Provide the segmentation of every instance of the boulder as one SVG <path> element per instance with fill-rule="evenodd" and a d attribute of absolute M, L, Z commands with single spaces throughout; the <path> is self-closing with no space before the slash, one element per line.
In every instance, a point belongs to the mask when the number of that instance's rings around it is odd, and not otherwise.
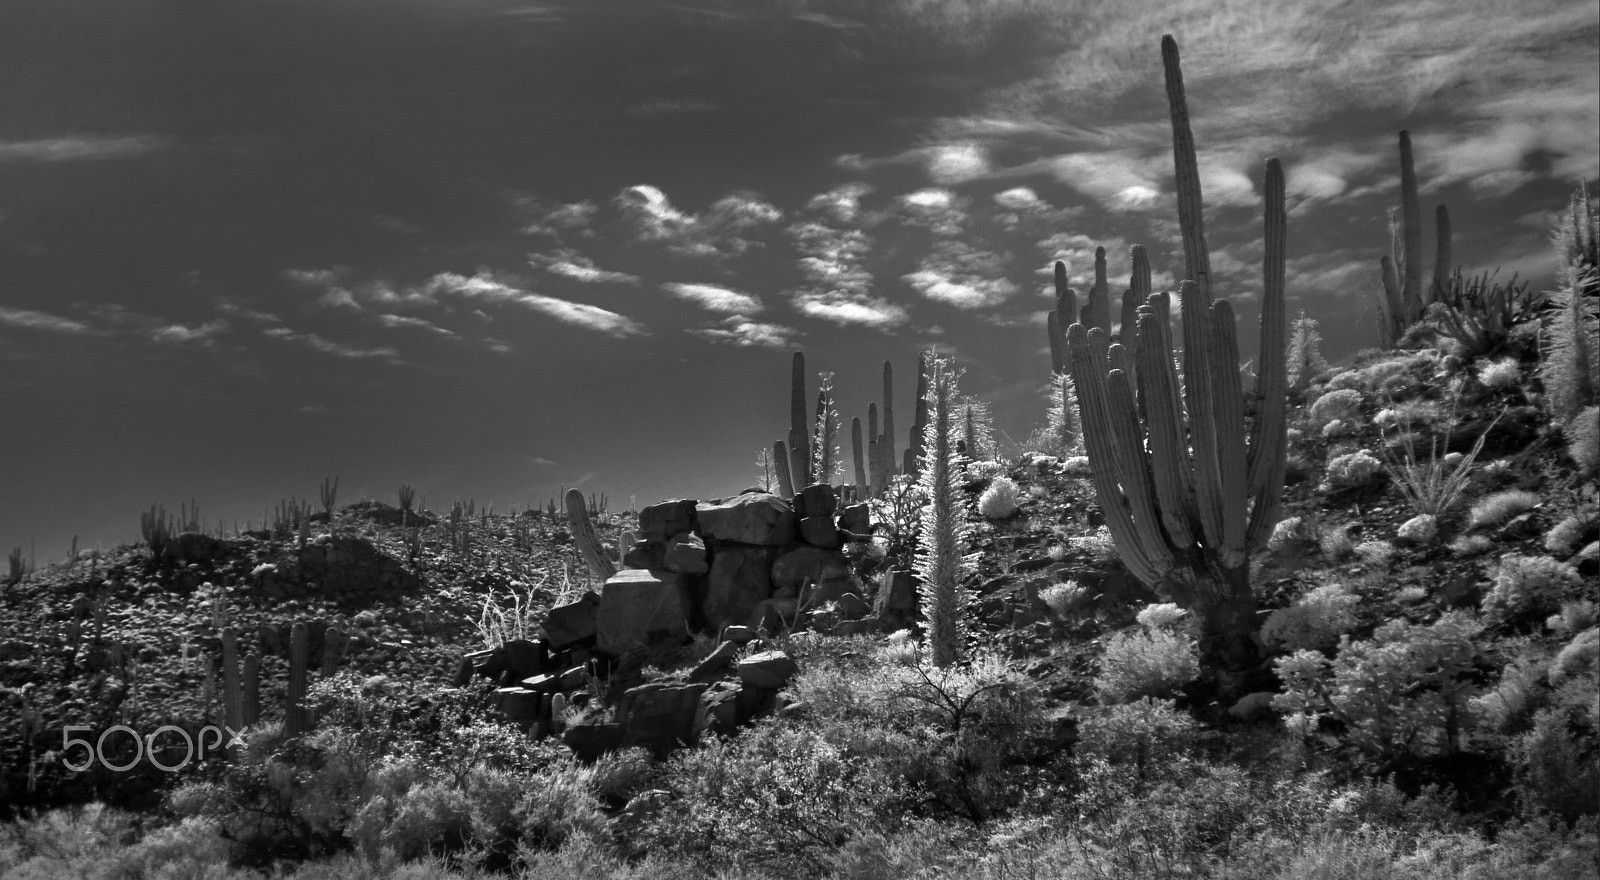
<path fill-rule="evenodd" d="M 855 620 L 868 616 L 872 611 L 872 607 L 867 601 L 855 593 L 848 593 L 838 599 L 836 604 L 840 615 L 846 620 Z"/>
<path fill-rule="evenodd" d="M 881 577 L 874 607 L 874 614 L 890 629 L 900 629 L 910 626 L 918 612 L 918 592 L 914 574 L 907 570 L 889 570 Z"/>
<path fill-rule="evenodd" d="M 623 557 L 623 567 L 631 569 L 654 569 L 665 568 L 667 547 L 664 542 L 652 540 L 637 540 L 632 547 L 627 549 Z"/>
<path fill-rule="evenodd" d="M 497 706 L 507 719 L 513 721 L 532 721 L 541 718 L 543 702 L 549 698 L 537 691 L 513 686 L 496 689 Z"/>
<path fill-rule="evenodd" d="M 795 511 L 799 517 L 832 517 L 837 510 L 837 496 L 832 486 L 825 484 L 813 484 L 802 489 L 795 498 Z"/>
<path fill-rule="evenodd" d="M 776 633 L 789 627 L 796 619 L 798 612 L 798 602 L 794 599 L 785 599 L 773 598 L 762 601 L 751 614 L 746 624 L 749 629 L 764 629 L 769 633 Z"/>
<path fill-rule="evenodd" d="M 639 516 L 639 533 L 647 540 L 664 542 L 673 536 L 692 531 L 695 527 L 697 503 L 693 500 L 671 500 L 648 506 L 641 510 Z"/>
<path fill-rule="evenodd" d="M 839 532 L 832 517 L 804 517 L 799 520 L 799 527 L 801 539 L 807 544 L 822 549 L 837 549 L 841 544 Z"/>
<path fill-rule="evenodd" d="M 506 642 L 498 649 L 504 655 L 505 667 L 509 672 L 511 680 L 519 680 L 546 671 L 549 665 L 549 656 L 546 644 L 542 641 L 519 639 L 515 639 Z"/>
<path fill-rule="evenodd" d="M 786 652 L 774 650 L 755 654 L 738 662 L 737 669 L 740 680 L 745 684 L 756 688 L 777 689 L 783 687 L 798 671 L 798 665 Z"/>
<path fill-rule="evenodd" d="M 569 726 L 562 734 L 562 742 L 574 752 L 574 756 L 583 763 L 592 763 L 607 753 L 620 750 L 623 746 L 626 730 L 625 726 L 619 723 L 592 723 Z"/>
<path fill-rule="evenodd" d="M 574 602 L 552 608 L 543 626 L 544 640 L 550 649 L 559 651 L 596 637 L 596 617 L 601 598 L 592 591 L 587 591 Z"/>
<path fill-rule="evenodd" d="M 747 644 L 756 638 L 755 632 L 745 625 L 733 625 L 725 628 L 722 632 L 723 639 L 741 646 Z"/>
<path fill-rule="evenodd" d="M 670 571 L 686 574 L 705 574 L 710 570 L 704 541 L 692 532 L 682 532 L 671 538 L 666 548 L 662 567 Z"/>
<path fill-rule="evenodd" d="M 704 684 L 676 684 L 652 683 L 628 689 L 618 706 L 617 719 L 624 728 L 623 747 L 645 747 L 660 759 L 676 747 L 693 745 L 696 739 L 696 723 L 701 707 L 701 697 L 708 687 Z"/>
<path fill-rule="evenodd" d="M 733 663 L 740 646 L 732 641 L 724 641 L 707 657 L 690 672 L 688 678 L 690 682 L 709 684 L 721 678 Z"/>
<path fill-rule="evenodd" d="M 597 648 L 618 657 L 630 648 L 660 641 L 687 639 L 689 611 L 680 574 L 659 570 L 624 570 L 606 581 L 603 587 L 595 619 Z"/>
<path fill-rule="evenodd" d="M 857 620 L 846 620 L 838 622 L 831 630 L 831 634 L 837 637 L 872 635 L 880 633 L 884 627 L 877 617 Z"/>
<path fill-rule="evenodd" d="M 773 562 L 773 551 L 763 547 L 746 547 L 724 546 L 713 556 L 703 605 L 707 627 L 715 633 L 727 625 L 744 623 L 760 603 L 770 597 L 772 592 L 771 570 Z"/>
<path fill-rule="evenodd" d="M 796 516 L 790 504 L 776 495 L 765 493 L 741 494 L 720 502 L 707 502 L 697 505 L 695 513 L 701 536 L 715 541 L 764 546 L 780 546 L 794 543 L 796 536 Z"/>
<path fill-rule="evenodd" d="M 854 536 L 863 538 L 871 534 L 870 515 L 870 506 L 865 503 L 847 505 L 839 515 L 838 528 L 842 531 L 847 532 Z"/>
<path fill-rule="evenodd" d="M 852 581 L 852 575 L 848 561 L 840 551 L 803 546 L 780 555 L 773 564 L 771 576 L 774 592 L 793 590 L 803 602 L 819 603 L 836 600 L 847 592 L 857 592 Z"/>

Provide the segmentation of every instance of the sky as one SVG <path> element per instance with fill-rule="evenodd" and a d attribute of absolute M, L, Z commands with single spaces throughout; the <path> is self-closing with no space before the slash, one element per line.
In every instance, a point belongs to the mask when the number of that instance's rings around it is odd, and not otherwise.
<path fill-rule="evenodd" d="M 1261 179 L 1268 156 L 1285 162 L 1290 205 L 1289 310 L 1317 318 L 1331 360 L 1368 346 L 1389 209 L 1398 203 L 1398 131 L 1412 132 L 1425 212 L 1447 203 L 1462 264 L 1550 286 L 1549 214 L 1600 170 L 1600 6 L 1569 0 L 1087 2 L 1083 0 L 304 0 L 9 0 L 0 12 L 0 546 L 21 546 L 42 565 L 82 548 L 137 541 L 140 511 L 194 501 L 206 523 L 241 524 L 337 475 L 341 504 L 414 485 L 434 510 L 466 498 L 500 512 L 542 505 L 565 485 L 608 495 L 611 511 L 668 498 L 728 496 L 757 481 L 756 452 L 788 434 L 790 353 L 803 350 L 810 373 L 832 372 L 845 426 L 881 397 L 882 362 L 894 364 L 898 446 L 905 446 L 918 352 L 935 347 L 963 367 L 962 390 L 988 400 L 1000 431 L 1019 441 L 1045 420 L 1051 264 L 1061 259 L 1080 292 L 1091 283 L 1095 246 L 1107 248 L 1114 292 L 1125 282 L 1131 243 L 1149 248 L 1158 286 L 1172 286 L 1181 258 L 1159 38 L 1178 39 L 1199 155 L 1215 292 L 1235 302 L 1245 356 L 1253 355 L 1260 291 Z"/>

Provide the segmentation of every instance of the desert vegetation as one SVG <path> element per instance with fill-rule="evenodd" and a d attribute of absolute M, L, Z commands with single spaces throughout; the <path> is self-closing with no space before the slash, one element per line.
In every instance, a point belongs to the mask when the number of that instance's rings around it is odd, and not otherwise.
<path fill-rule="evenodd" d="M 458 501 L 437 513 L 411 488 L 338 507 L 338 479 L 322 483 L 319 506 L 286 500 L 256 528 L 206 529 L 196 508 L 143 514 L 141 543 L 28 572 L 17 548 L 0 599 L 0 804 L 0 873 L 7 877 L 1184 878 L 1594 878 L 1600 853 L 1600 455 L 1598 208 L 1582 188 L 1554 220 L 1559 291 L 1460 275 L 1451 261 L 1449 214 L 1437 212 L 1435 272 L 1424 282 L 1420 207 L 1410 136 L 1400 135 L 1401 207 L 1377 292 L 1384 309 L 1380 344 L 1339 365 L 1321 357 L 1314 318 L 1286 312 L 1284 169 L 1274 158 L 1263 169 L 1264 296 L 1254 377 L 1242 379 L 1233 305 L 1210 281 L 1201 194 L 1176 42 L 1163 40 L 1186 260 L 1177 291 L 1157 291 L 1140 247 L 1115 321 L 1103 258 L 1082 306 L 1059 266 L 1040 379 L 1044 426 L 1020 444 L 993 430 L 983 401 L 962 396 L 960 367 L 936 350 L 921 357 L 910 425 L 898 448 L 887 362 L 882 405 L 851 421 L 848 457 L 830 372 L 810 397 L 804 354 L 790 361 L 791 425 L 757 460 L 753 489 L 729 498 L 667 501 L 617 513 L 574 488 L 544 506 L 498 514 Z"/>

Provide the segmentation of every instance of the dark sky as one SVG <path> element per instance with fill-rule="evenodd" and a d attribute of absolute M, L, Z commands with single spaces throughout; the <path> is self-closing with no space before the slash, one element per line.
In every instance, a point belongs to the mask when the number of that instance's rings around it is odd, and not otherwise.
<path fill-rule="evenodd" d="M 256 519 L 282 497 L 313 497 L 323 476 L 340 476 L 342 502 L 416 485 L 435 509 L 457 498 L 520 508 L 575 484 L 610 494 L 612 506 L 731 493 L 753 482 L 755 451 L 787 433 L 789 352 L 804 349 L 812 371 L 834 371 L 843 417 L 864 417 L 886 358 L 896 365 L 904 433 L 917 352 L 935 344 L 966 367 L 963 389 L 991 401 L 1000 427 L 1019 440 L 1045 418 L 1047 267 L 1062 258 L 1084 288 L 1099 244 L 1124 276 L 1131 242 L 1150 247 L 1160 283 L 1171 284 L 1178 248 L 1159 36 L 1180 41 L 1200 152 L 1217 291 L 1236 300 L 1251 349 L 1260 260 L 1259 178 L 1268 155 L 1285 160 L 1291 196 L 1291 306 L 1319 319 L 1331 358 L 1363 348 L 1397 183 L 1396 132 L 1412 130 L 1426 205 L 1450 204 L 1461 262 L 1549 283 L 1548 213 L 1600 169 L 1600 13 L 1589 3 L 1172 2 L 1142 6 L 1015 0 L 749 0 L 677 3 L 489 0 L 14 0 L 0 7 L 0 546 L 37 544 L 40 562 L 61 559 L 75 533 L 86 548 L 136 539 L 139 510 L 196 499 L 207 521 Z"/>

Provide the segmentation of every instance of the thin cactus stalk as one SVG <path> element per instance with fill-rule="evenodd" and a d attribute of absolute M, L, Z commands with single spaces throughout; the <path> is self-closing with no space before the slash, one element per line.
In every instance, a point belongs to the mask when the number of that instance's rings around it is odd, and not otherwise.
<path fill-rule="evenodd" d="M 320 671 L 322 677 L 327 678 L 333 675 L 346 647 L 346 640 L 343 631 L 337 627 L 330 627 L 325 631 L 323 643 L 323 654 Z"/>
<path fill-rule="evenodd" d="M 1269 158 L 1266 171 L 1264 289 L 1261 331 L 1261 366 L 1254 421 L 1246 425 L 1232 306 L 1225 300 L 1211 301 L 1204 287 L 1191 279 L 1181 283 L 1184 362 L 1181 406 L 1168 322 L 1169 297 L 1154 293 L 1140 310 L 1138 332 L 1130 353 L 1127 344 L 1111 345 L 1104 329 L 1075 325 L 1068 330 L 1068 349 L 1096 494 L 1121 559 L 1138 579 L 1196 611 L 1201 624 L 1202 667 L 1221 693 L 1236 696 L 1257 665 L 1255 601 L 1249 585 L 1249 554 L 1263 548 L 1279 516 L 1286 461 L 1286 321 L 1284 299 L 1286 220 L 1283 170 L 1278 160 Z M 1163 40 L 1170 85 L 1176 65 L 1175 44 Z M 1137 394 L 1128 369 L 1130 361 L 1137 364 Z M 1176 141 L 1179 112 L 1173 108 Z"/>
<path fill-rule="evenodd" d="M 1094 264 L 1094 282 L 1090 290 L 1087 304 L 1089 319 L 1086 326 L 1101 328 L 1110 334 L 1111 328 L 1111 312 L 1106 252 L 1104 247 L 1096 247 Z"/>
<path fill-rule="evenodd" d="M 260 656 L 254 652 L 244 656 L 241 678 L 241 721 L 246 727 L 256 724 L 260 719 Z"/>
<path fill-rule="evenodd" d="M 919 358 L 919 364 L 915 418 L 911 431 L 909 447 L 906 451 L 905 458 L 904 472 L 913 475 L 920 473 L 921 462 L 925 453 L 926 428 L 929 418 L 927 397 L 929 385 L 930 354 L 924 352 Z"/>
<path fill-rule="evenodd" d="M 852 447 L 854 462 L 854 469 L 855 485 L 860 496 L 865 497 L 868 491 L 868 485 L 863 446 L 863 427 L 859 417 L 852 417 L 851 423 Z"/>
<path fill-rule="evenodd" d="M 623 530 L 619 536 L 618 547 L 618 560 L 617 564 L 619 569 L 625 568 L 624 560 L 628 551 L 637 543 L 637 538 L 636 533 L 631 530 Z"/>
<path fill-rule="evenodd" d="M 592 521 L 585 507 L 583 493 L 577 489 L 570 489 L 565 497 L 570 530 L 574 541 L 597 582 L 603 583 L 617 574 L 615 566 L 603 550 Z"/>
<path fill-rule="evenodd" d="M 876 494 L 881 490 L 884 477 L 884 467 L 879 443 L 880 437 L 877 403 L 868 403 L 867 445 L 869 468 L 869 494 Z"/>
<path fill-rule="evenodd" d="M 222 653 L 222 673 L 224 696 L 224 717 L 226 726 L 235 731 L 244 729 L 244 696 L 239 668 L 237 634 L 231 626 L 223 630 L 221 635 Z"/>
<path fill-rule="evenodd" d="M 310 639 L 307 625 L 303 622 L 296 622 L 292 627 L 291 636 L 286 714 L 286 731 L 290 737 L 302 735 L 310 729 L 308 707 L 304 706 L 308 676 Z"/>
<path fill-rule="evenodd" d="M 320 498 L 331 529 L 332 523 L 332 516 L 337 497 L 338 485 L 338 476 L 331 479 L 325 478 L 320 487 Z"/>
<path fill-rule="evenodd" d="M 1195 146 L 1190 123 L 1177 43 L 1171 35 L 1163 35 L 1162 53 L 1166 87 L 1173 131 L 1173 143 L 1180 229 L 1186 260 L 1185 277 L 1196 282 L 1207 301 L 1211 298 L 1212 282 L 1202 212 L 1202 194 Z"/>
<path fill-rule="evenodd" d="M 811 470 L 810 425 L 807 413 L 805 385 L 805 362 L 803 353 L 798 351 L 793 354 L 791 381 L 791 423 L 788 441 L 791 464 L 791 477 L 795 491 L 813 483 Z"/>
<path fill-rule="evenodd" d="M 1047 332 L 1050 349 L 1052 372 L 1058 374 L 1066 371 L 1064 330 L 1059 313 L 1054 310 L 1047 312 Z"/>
<path fill-rule="evenodd" d="M 922 607 L 932 663 L 942 668 L 961 662 L 964 645 L 963 625 L 967 594 L 961 547 L 968 531 L 956 475 L 961 459 L 955 450 L 960 430 L 956 413 L 959 371 L 944 358 L 929 355 L 924 359 L 927 390 L 924 397 L 928 413 L 924 441 L 925 457 L 919 481 L 927 496 L 915 567 L 922 581 Z"/>
<path fill-rule="evenodd" d="M 879 438 L 879 443 L 882 450 L 883 460 L 885 466 L 881 485 L 885 487 L 895 474 L 896 458 L 894 432 L 892 367 L 890 361 L 885 360 L 883 367 L 883 433 Z"/>
<path fill-rule="evenodd" d="M 773 452 L 780 493 L 787 498 L 794 498 L 795 492 L 791 472 L 790 457 L 783 441 L 779 440 L 774 443 Z"/>

